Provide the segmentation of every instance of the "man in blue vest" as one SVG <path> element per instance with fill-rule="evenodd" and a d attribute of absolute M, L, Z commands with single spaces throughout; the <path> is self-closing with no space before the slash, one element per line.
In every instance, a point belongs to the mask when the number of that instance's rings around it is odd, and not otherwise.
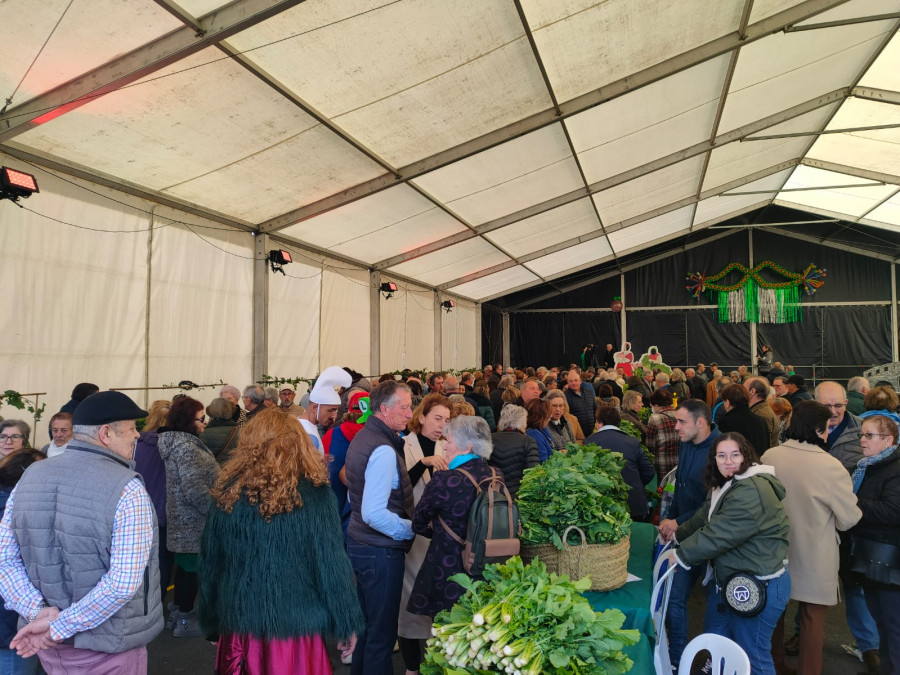
<path fill-rule="evenodd" d="M 8 606 L 20 614 L 20 629 L 10 645 L 25 657 L 38 653 L 47 674 L 105 672 L 147 673 L 147 645 L 163 629 L 163 613 L 159 593 L 158 546 L 154 507 L 134 467 L 133 454 L 138 434 L 134 421 L 149 414 L 120 392 L 107 391 L 93 394 L 80 403 L 73 414 L 73 438 L 64 454 L 29 467 L 10 496 L 0 527 L 0 591 Z"/>
<path fill-rule="evenodd" d="M 366 619 L 366 630 L 359 636 L 352 658 L 351 675 L 393 675 L 392 651 L 397 638 L 399 612 L 406 553 L 412 545 L 413 492 L 406 466 L 403 441 L 397 433 L 405 430 L 412 417 L 411 394 L 409 387 L 394 380 L 388 380 L 378 385 L 370 394 L 370 417 L 349 445 L 345 465 L 351 509 L 348 531 L 348 554 L 357 579 L 357 594 Z"/>

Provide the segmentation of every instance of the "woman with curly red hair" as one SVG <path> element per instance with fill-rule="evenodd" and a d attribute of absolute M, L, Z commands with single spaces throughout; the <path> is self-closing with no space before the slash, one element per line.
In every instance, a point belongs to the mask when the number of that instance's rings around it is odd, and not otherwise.
<path fill-rule="evenodd" d="M 357 633 L 365 628 L 333 494 L 328 484 L 328 469 L 297 419 L 276 410 L 263 410 L 243 427 L 238 447 L 224 466 L 212 492 L 214 507 L 210 510 L 200 547 L 200 620 L 209 637 L 218 639 L 215 673 L 222 675 L 275 673 L 298 675 L 331 674 L 324 638 L 335 638 L 345 655 L 353 652 Z"/>

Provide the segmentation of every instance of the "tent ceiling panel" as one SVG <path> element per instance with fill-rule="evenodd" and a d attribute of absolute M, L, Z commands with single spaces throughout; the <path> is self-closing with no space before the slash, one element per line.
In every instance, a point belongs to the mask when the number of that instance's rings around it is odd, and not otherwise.
<path fill-rule="evenodd" d="M 526 284 L 535 283 L 540 281 L 538 277 L 528 270 L 521 266 L 516 266 L 479 279 L 456 286 L 448 290 L 454 293 L 477 300 L 503 293 Z"/>
<path fill-rule="evenodd" d="M 879 21 L 802 32 L 774 34 L 745 46 L 741 50 L 719 128 L 720 133 L 729 131 L 763 117 L 853 83 L 868 61 L 882 44 L 886 36 L 895 24 L 891 21 Z"/>
<path fill-rule="evenodd" d="M 2 20 L 0 24 L 0 44 L 4 45 L 3 65 L 0 69 L 0 92 L 4 99 L 11 94 L 33 60 L 37 58 L 13 102 L 17 104 L 70 80 L 181 26 L 180 22 L 155 3 L 144 0 L 98 0 L 69 3 L 64 0 L 5 0 L 2 4 Z M 38 58 L 38 52 L 52 31 L 52 36 Z M 59 27 L 53 30 L 64 11 Z"/>
<path fill-rule="evenodd" d="M 436 285 L 509 261 L 509 257 L 481 238 L 473 238 L 426 255 L 402 263 L 388 269 L 384 274 L 388 274 L 392 271 L 410 278 L 418 280 L 427 285 Z"/>
<path fill-rule="evenodd" d="M 559 101 L 566 101 L 654 65 L 737 30 L 744 5 L 743 0 L 721 0 L 716 3 L 716 12 L 710 12 L 706 0 L 684 0 L 674 3 L 663 0 L 647 0 L 638 13 L 630 0 L 609 0 L 599 3 L 592 0 L 552 3 L 528 0 L 522 3 L 551 84 Z"/>
<path fill-rule="evenodd" d="M 412 182 L 473 225 L 483 223 L 583 187 L 583 182 L 561 126 L 555 124 L 455 163 L 416 179 Z"/>
<path fill-rule="evenodd" d="M 696 194 L 704 162 L 704 155 L 699 155 L 593 195 L 594 200 L 602 221 L 606 225 L 620 222 Z"/>
<path fill-rule="evenodd" d="M 898 8 L 895 0 L 852 0 L 834 8 L 797 23 L 796 26 L 810 26 L 824 23 L 837 22 L 851 20 L 861 17 L 869 17 L 896 13 Z"/>
<path fill-rule="evenodd" d="M 498 245 L 510 254 L 517 257 L 538 251 L 545 248 L 582 235 L 598 231 L 600 227 L 596 214 L 588 199 L 581 199 L 488 233 L 485 237 Z"/>
<path fill-rule="evenodd" d="M 797 5 L 802 4 L 802 0 L 754 0 L 750 17 L 750 22 L 757 22 Z"/>
<path fill-rule="evenodd" d="M 408 186 L 400 185 L 284 229 L 282 234 L 371 263 L 458 233 L 467 229 L 455 219 Z"/>
<path fill-rule="evenodd" d="M 852 165 L 859 168 L 900 176 L 900 106 L 852 98 L 844 102 L 828 128 L 841 129 L 892 124 L 899 125 L 895 128 L 831 134 L 820 136 L 807 154 L 809 158 Z"/>
<path fill-rule="evenodd" d="M 233 0 L 179 0 L 178 5 L 184 10 L 194 17 L 201 17 L 222 7 L 230 3 Z"/>
<path fill-rule="evenodd" d="M 315 126 L 315 121 L 229 59 L 203 66 L 219 56 L 219 51 L 207 49 L 180 62 L 132 87 L 112 93 L 20 135 L 14 145 L 43 151 L 153 189 L 164 190 L 212 172 L 283 143 Z M 199 77 L 197 71 L 177 72 L 198 64 L 206 77 Z M 229 115 L 220 114 L 226 102 Z M 223 94 L 223 82 L 228 82 L 227 95 Z M 216 200 L 222 195 L 210 194 L 209 200 Z M 344 144 L 335 137 L 334 148 Z"/>
<path fill-rule="evenodd" d="M 727 67 L 728 57 L 724 56 L 708 61 L 574 116 L 565 122 L 590 184 L 636 167 L 709 139 Z"/>
<path fill-rule="evenodd" d="M 758 194 L 747 194 L 735 196 L 717 196 L 704 199 L 697 203 L 694 218 L 694 229 L 698 229 L 698 224 L 702 224 L 725 215 L 749 209 L 752 205 L 755 209 L 760 202 L 770 202 L 772 197 Z M 790 174 L 790 169 L 767 176 L 740 187 L 741 192 L 771 191 L 773 197 L 776 190 L 780 189 Z"/>
<path fill-rule="evenodd" d="M 687 206 L 610 233 L 609 239 L 618 256 L 633 250 L 651 245 L 657 239 L 690 229 L 693 206 Z"/>
<path fill-rule="evenodd" d="M 900 231 L 900 196 L 896 195 L 867 215 L 865 221 L 875 221 L 893 226 L 896 231 Z"/>
<path fill-rule="evenodd" d="M 792 138 L 747 142 L 735 141 L 713 150 L 703 185 L 704 191 L 714 188 L 771 166 L 802 156 L 810 144 L 810 136 L 801 136 Z M 839 104 L 833 104 L 816 110 L 760 132 L 765 135 L 775 135 L 804 132 L 823 128 Z"/>
<path fill-rule="evenodd" d="M 268 44 L 246 55 L 315 109 L 332 119 L 345 131 L 395 166 L 403 166 L 550 107 L 551 102 L 513 3 L 478 0 L 445 3 L 434 0 L 413 0 L 406 2 L 372 2 L 337 3 L 337 9 L 302 4 L 230 39 L 229 44 L 242 51 Z"/>
<path fill-rule="evenodd" d="M 596 263 L 602 262 L 606 258 L 612 256 L 612 251 L 605 237 L 600 237 L 588 241 L 531 261 L 526 264 L 529 269 L 542 277 L 546 277 L 565 272 L 571 269 L 592 261 Z"/>
<path fill-rule="evenodd" d="M 778 198 L 796 204 L 801 208 L 808 206 L 822 208 L 844 214 L 852 218 L 859 218 L 897 190 L 897 185 L 880 185 L 855 177 L 805 166 L 797 166 L 783 189 L 787 190 L 806 188 L 804 191 L 779 193 Z M 866 187 L 834 187 L 861 184 Z M 809 189 L 822 186 L 821 190 Z"/>
<path fill-rule="evenodd" d="M 896 91 L 900 91 L 900 69 L 898 65 L 900 61 L 900 34 L 895 34 L 889 43 L 863 77 L 860 82 L 860 86 Z"/>

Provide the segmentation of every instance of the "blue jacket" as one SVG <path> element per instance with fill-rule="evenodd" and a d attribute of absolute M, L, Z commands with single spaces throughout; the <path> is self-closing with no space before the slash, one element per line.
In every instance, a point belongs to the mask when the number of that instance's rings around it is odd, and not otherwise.
<path fill-rule="evenodd" d="M 552 441 L 550 437 L 549 432 L 545 429 L 526 429 L 525 434 L 534 439 L 537 444 L 539 460 L 542 463 L 548 459 L 553 453 Z"/>
<path fill-rule="evenodd" d="M 711 432 L 708 438 L 700 444 L 682 442 L 679 451 L 679 461 L 676 469 L 675 480 L 675 488 L 673 502 L 667 516 L 676 520 L 679 525 L 690 519 L 701 505 L 705 502 L 708 492 L 705 482 L 705 475 L 710 446 L 715 439 L 720 433 L 717 426 L 713 423 Z"/>

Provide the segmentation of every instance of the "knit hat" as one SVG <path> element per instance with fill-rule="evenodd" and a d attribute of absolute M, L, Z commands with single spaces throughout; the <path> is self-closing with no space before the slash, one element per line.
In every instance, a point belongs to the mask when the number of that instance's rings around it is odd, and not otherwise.
<path fill-rule="evenodd" d="M 349 407 L 349 412 L 353 414 L 362 414 L 357 420 L 357 423 L 364 424 L 370 415 L 369 400 L 368 392 L 360 391 L 353 394 L 350 400 Z"/>
<path fill-rule="evenodd" d="M 117 391 L 103 391 L 91 395 L 86 398 L 75 408 L 72 421 L 73 425 L 97 426 L 119 421 L 140 419 L 148 416 L 148 412 L 138 407 L 127 395 Z"/>

